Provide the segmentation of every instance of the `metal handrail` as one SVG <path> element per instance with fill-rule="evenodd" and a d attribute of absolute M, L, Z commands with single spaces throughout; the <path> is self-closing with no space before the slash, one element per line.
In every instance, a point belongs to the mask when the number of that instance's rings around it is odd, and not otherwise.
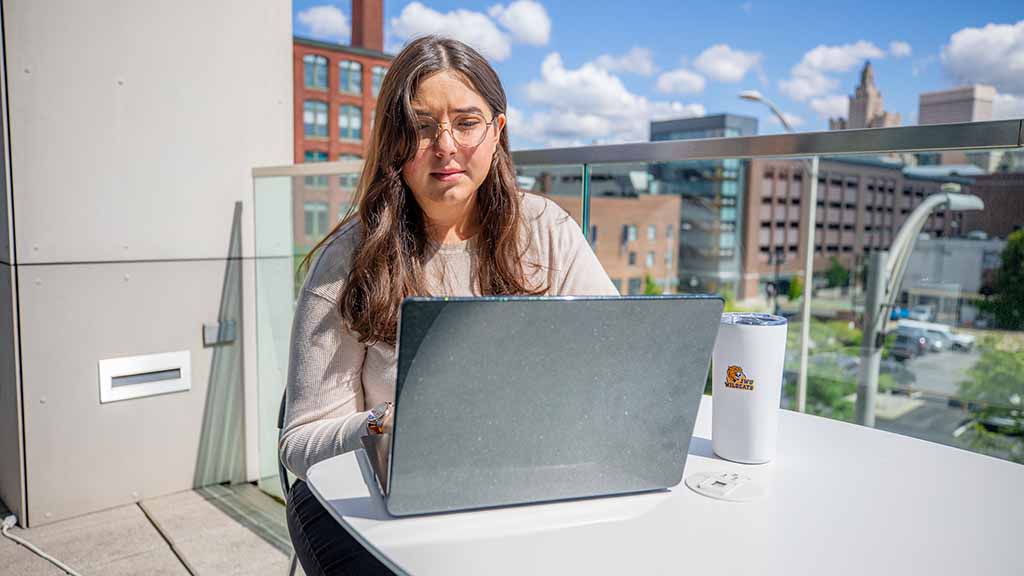
<path fill-rule="evenodd" d="M 516 165 L 565 165 L 694 160 L 743 159 L 766 157 L 797 157 L 866 154 L 873 154 L 1009 148 L 1024 146 L 1024 119 L 995 121 L 801 133 L 758 136 L 648 142 L 517 151 L 512 153 Z"/>
<path fill-rule="evenodd" d="M 1024 119 L 994 121 L 785 134 L 774 135 L 649 142 L 513 151 L 513 160 L 518 165 L 574 165 L 604 163 L 653 162 L 778 157 L 822 156 L 1011 148 L 1024 146 Z M 308 163 L 252 168 L 253 177 L 305 176 L 330 175 L 361 170 L 362 160 L 345 160 L 333 162 Z"/>

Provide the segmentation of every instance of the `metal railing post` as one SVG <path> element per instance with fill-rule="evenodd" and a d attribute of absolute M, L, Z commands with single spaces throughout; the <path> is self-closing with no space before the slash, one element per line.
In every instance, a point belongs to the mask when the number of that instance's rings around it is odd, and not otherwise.
<path fill-rule="evenodd" d="M 815 248 L 817 189 L 818 185 L 819 157 L 815 155 L 810 162 L 810 185 L 808 197 L 804 202 L 803 217 L 805 224 L 804 242 L 805 246 L 804 263 L 804 282 L 801 309 L 800 361 L 798 377 L 796 400 L 796 409 L 800 412 L 806 412 L 807 380 L 809 339 L 809 329 L 811 318 L 811 303 L 813 288 L 813 265 Z"/>

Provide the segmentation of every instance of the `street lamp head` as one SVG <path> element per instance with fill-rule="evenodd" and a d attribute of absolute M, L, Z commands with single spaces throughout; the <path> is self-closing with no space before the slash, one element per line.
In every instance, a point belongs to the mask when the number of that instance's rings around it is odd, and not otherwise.
<path fill-rule="evenodd" d="M 984 210 L 984 205 L 982 199 L 977 196 L 969 194 L 946 193 L 947 203 L 947 208 L 952 211 Z M 943 185 L 944 190 L 947 185 Z"/>
<path fill-rule="evenodd" d="M 762 95 L 759 91 L 755 90 L 744 90 L 738 94 L 739 98 L 749 101 L 758 102 L 765 100 Z"/>

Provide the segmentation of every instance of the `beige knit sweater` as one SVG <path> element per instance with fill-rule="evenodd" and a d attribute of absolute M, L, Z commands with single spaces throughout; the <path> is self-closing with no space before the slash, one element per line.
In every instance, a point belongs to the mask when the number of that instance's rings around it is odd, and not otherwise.
<path fill-rule="evenodd" d="M 307 469 L 316 462 L 361 447 L 360 438 L 365 432 L 367 410 L 380 403 L 394 400 L 397 358 L 395 348 L 383 343 L 366 346 L 344 325 L 339 312 L 338 299 L 349 274 L 351 257 L 358 238 L 356 223 L 341 228 L 325 245 L 312 265 L 299 296 L 291 333 L 285 422 L 280 445 L 280 454 L 287 468 L 300 478 L 305 478 Z M 558 205 L 543 197 L 526 193 L 522 200 L 527 248 L 524 269 L 533 285 L 547 284 L 549 295 L 619 295 L 576 224 Z M 430 295 L 470 296 L 479 294 L 471 274 L 476 250 L 474 240 L 459 244 L 436 245 L 425 266 Z"/>

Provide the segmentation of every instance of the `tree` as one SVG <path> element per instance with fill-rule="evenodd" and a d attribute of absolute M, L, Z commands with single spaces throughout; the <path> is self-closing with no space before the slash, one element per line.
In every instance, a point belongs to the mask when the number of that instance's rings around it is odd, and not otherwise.
<path fill-rule="evenodd" d="M 994 316 L 996 328 L 1014 330 L 1024 330 L 1024 230 L 1019 230 L 1009 235 L 1007 243 L 1001 255 L 1002 260 L 1001 265 L 996 274 L 993 297 L 982 304 L 981 308 Z"/>
<path fill-rule="evenodd" d="M 663 292 L 660 286 L 656 282 L 654 278 L 649 274 L 645 276 L 645 285 L 643 295 L 661 295 Z"/>
<path fill-rule="evenodd" d="M 978 346 L 981 356 L 973 367 L 967 371 L 968 379 L 959 384 L 959 396 L 973 408 L 973 434 L 970 441 L 971 448 L 977 451 L 1002 455 L 1012 460 L 1024 463 L 1024 406 L 1024 351 L 1004 342 L 1000 343 L 993 337 L 985 337 Z M 996 430 L 990 430 L 995 422 L 999 425 Z"/>
<path fill-rule="evenodd" d="M 835 287 L 846 286 L 849 280 L 849 270 L 843 266 L 837 257 L 833 256 L 831 259 L 829 268 L 826 272 L 827 285 L 831 288 Z"/>
<path fill-rule="evenodd" d="M 791 303 L 800 299 L 803 292 L 803 279 L 799 276 L 794 276 L 791 280 L 789 285 L 788 298 Z"/>

